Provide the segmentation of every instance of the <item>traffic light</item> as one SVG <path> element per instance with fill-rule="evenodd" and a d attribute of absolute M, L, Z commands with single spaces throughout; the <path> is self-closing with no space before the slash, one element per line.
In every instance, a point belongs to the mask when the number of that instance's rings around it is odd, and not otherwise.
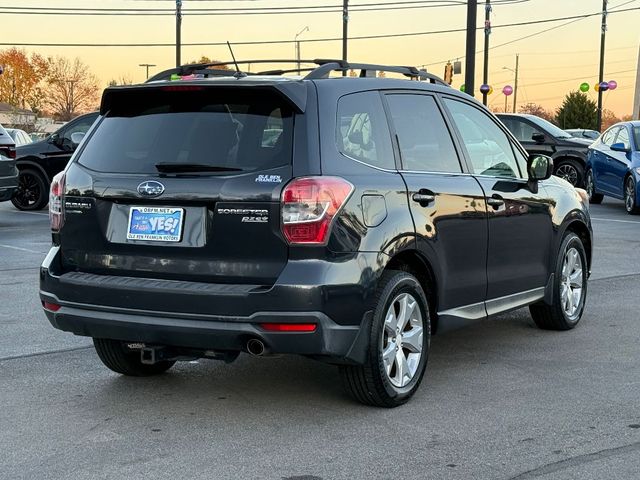
<path fill-rule="evenodd" d="M 446 63 L 444 74 L 444 80 L 447 84 L 451 85 L 452 84 L 453 70 L 453 65 L 449 62 Z"/>

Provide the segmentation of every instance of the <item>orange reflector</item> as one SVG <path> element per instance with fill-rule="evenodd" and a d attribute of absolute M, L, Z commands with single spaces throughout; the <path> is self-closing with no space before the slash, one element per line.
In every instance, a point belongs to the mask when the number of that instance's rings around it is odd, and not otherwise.
<path fill-rule="evenodd" d="M 57 312 L 61 307 L 61 305 L 56 304 L 45 301 L 43 301 L 42 304 L 44 308 L 45 309 L 53 312 Z"/>
<path fill-rule="evenodd" d="M 275 323 L 261 323 L 260 325 L 264 330 L 276 332 L 313 332 L 316 328 L 316 324 L 311 323 L 307 324 Z"/>

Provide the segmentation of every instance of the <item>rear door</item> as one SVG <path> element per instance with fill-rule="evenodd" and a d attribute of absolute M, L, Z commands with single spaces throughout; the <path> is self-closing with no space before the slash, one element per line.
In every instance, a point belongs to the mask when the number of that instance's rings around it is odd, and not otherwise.
<path fill-rule="evenodd" d="M 408 199 L 416 230 L 419 251 L 439 270 L 435 272 L 438 279 L 438 314 L 467 318 L 479 318 L 486 315 L 484 307 L 486 283 L 487 223 L 483 191 L 473 177 L 463 172 L 461 161 L 437 101 L 433 95 L 399 93 L 385 95 L 399 148 L 402 165 L 401 173 L 408 187 Z"/>
<path fill-rule="evenodd" d="M 616 140 L 620 127 L 612 127 L 603 135 L 601 144 L 598 147 L 599 154 L 597 158 L 597 180 L 598 190 L 604 193 L 621 198 L 621 192 L 617 191 L 616 186 L 615 177 L 613 173 L 613 157 L 615 153 L 610 147 Z"/>
<path fill-rule="evenodd" d="M 526 175 L 526 158 L 490 115 L 479 107 L 463 100 L 445 97 L 444 102 L 457 129 L 459 137 L 464 145 L 470 169 L 481 185 L 487 202 L 489 236 L 487 266 L 487 312 L 490 314 L 541 298 L 548 280 L 553 229 L 551 210 L 551 203 L 543 187 L 537 193 L 528 187 Z"/>
<path fill-rule="evenodd" d="M 132 90 L 113 95 L 110 109 L 83 145 L 76 164 L 67 173 L 66 221 L 61 233 L 63 263 L 69 269 L 103 274 L 222 283 L 269 285 L 274 283 L 287 260 L 288 248 L 280 233 L 280 190 L 291 176 L 294 121 L 293 109 L 275 94 L 255 89 L 209 87 L 183 88 L 171 86 Z"/>

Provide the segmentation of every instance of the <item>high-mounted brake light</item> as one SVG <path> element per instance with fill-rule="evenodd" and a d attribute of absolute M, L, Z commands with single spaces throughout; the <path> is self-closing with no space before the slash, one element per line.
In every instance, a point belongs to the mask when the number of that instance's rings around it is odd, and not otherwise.
<path fill-rule="evenodd" d="M 57 232 L 62 228 L 64 221 L 64 211 L 63 206 L 65 183 L 65 172 L 61 172 L 55 175 L 51 183 L 49 202 L 49 214 L 51 229 L 53 232 Z"/>
<path fill-rule="evenodd" d="M 344 179 L 337 177 L 307 177 L 292 180 L 285 188 L 282 193 L 282 227 L 283 233 L 289 244 L 304 244 L 308 245 L 325 244 L 328 240 L 332 221 L 346 202 L 354 189 L 353 185 Z"/>

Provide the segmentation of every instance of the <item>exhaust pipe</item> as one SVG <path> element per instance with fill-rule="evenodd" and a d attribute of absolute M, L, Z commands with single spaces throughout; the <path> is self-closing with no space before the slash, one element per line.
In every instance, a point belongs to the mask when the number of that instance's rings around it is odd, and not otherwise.
<path fill-rule="evenodd" d="M 260 356 L 264 355 L 266 351 L 266 347 L 262 341 L 258 339 L 253 338 L 248 341 L 246 347 L 248 353 L 254 356 Z"/>

